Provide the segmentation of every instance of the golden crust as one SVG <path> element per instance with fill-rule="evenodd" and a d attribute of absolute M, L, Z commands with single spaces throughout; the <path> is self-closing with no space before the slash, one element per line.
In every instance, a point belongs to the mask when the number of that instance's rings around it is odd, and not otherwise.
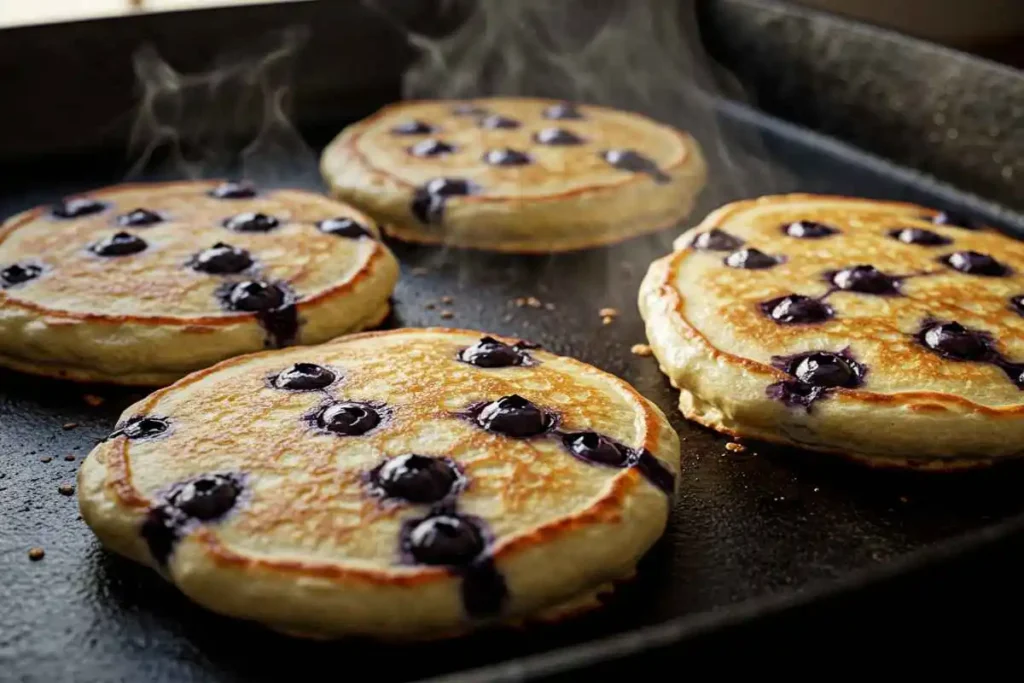
<path fill-rule="evenodd" d="M 137 529 L 159 490 L 191 476 L 216 471 L 242 471 L 249 477 L 244 504 L 221 522 L 199 528 L 178 543 L 165 574 L 191 598 L 213 610 L 266 623 L 291 632 L 337 636 L 355 633 L 395 637 L 475 627 L 463 614 L 458 579 L 443 568 L 397 564 L 398 531 L 403 521 L 425 513 L 427 506 L 383 505 L 366 493 L 362 476 L 382 459 L 410 452 L 451 457 L 465 470 L 469 485 L 458 497 L 459 510 L 484 520 L 494 535 L 493 558 L 509 587 L 510 597 L 501 619 L 516 619 L 566 601 L 626 575 L 663 530 L 669 510 L 668 497 L 634 470 L 597 467 L 572 458 L 556 439 L 515 440 L 485 432 L 456 414 L 474 403 L 516 393 L 559 413 L 564 429 L 592 429 L 633 447 L 648 449 L 671 473 L 678 475 L 679 441 L 662 413 L 627 384 L 582 362 L 533 350 L 538 365 L 487 370 L 456 361 L 456 352 L 480 339 L 481 332 L 448 329 L 404 330 L 353 335 L 319 346 L 260 353 L 229 360 L 193 374 L 137 403 L 122 415 L 162 415 L 172 423 L 166 436 L 145 442 L 114 438 L 96 446 L 80 470 L 79 498 L 83 517 L 107 546 L 138 561 L 155 564 Z M 296 362 L 313 362 L 336 369 L 343 379 L 327 390 L 335 398 L 384 402 L 391 414 L 384 426 L 356 439 L 312 431 L 302 418 L 325 400 L 322 394 L 269 389 L 266 377 Z"/>
<path fill-rule="evenodd" d="M 387 106 L 374 115 L 345 129 L 324 151 L 320 168 L 334 195 L 349 201 L 376 217 L 393 236 L 406 241 L 510 252 L 537 253 L 587 248 L 612 243 L 671 226 L 686 216 L 704 183 L 707 170 L 699 146 L 690 135 L 638 115 L 590 105 L 580 105 L 584 120 L 548 120 L 540 113 L 557 101 L 526 98 L 494 98 L 474 100 L 468 103 L 523 123 L 516 129 L 482 129 L 474 116 L 453 116 L 450 109 L 464 101 L 408 101 Z M 447 198 L 441 225 L 423 225 L 410 210 L 415 190 L 434 177 L 468 178 L 483 189 L 477 194 Z M 668 177 L 665 183 L 655 182 L 649 175 L 616 170 L 599 156 L 602 149 L 630 148 L 652 159 Z M 586 142 L 577 146 L 545 146 L 532 141 L 533 133 L 554 126 L 582 135 Z M 530 154 L 533 162 L 524 166 L 493 166 L 482 161 L 485 151 L 507 147 Z M 456 145 L 455 153 L 438 157 L 418 158 L 407 153 L 408 146 L 432 137 Z M 430 135 L 392 135 L 393 126 L 415 119 L 441 128 Z"/>
<path fill-rule="evenodd" d="M 262 278 L 286 283 L 295 292 L 300 325 L 296 343 L 315 343 L 380 322 L 398 274 L 398 264 L 388 249 L 377 240 L 339 238 L 319 232 L 313 222 L 346 215 L 376 231 L 373 220 L 348 206 L 312 193 L 294 190 L 269 190 L 252 199 L 217 200 L 206 195 L 216 181 L 117 185 L 88 194 L 112 205 L 107 211 L 70 220 L 54 220 L 42 206 L 6 220 L 0 231 L 0 266 L 26 261 L 43 263 L 44 275 L 25 285 L 0 290 L 0 365 L 35 373 L 78 380 L 145 385 L 162 384 L 225 358 L 264 348 L 267 336 L 253 313 L 224 311 L 215 293 L 225 283 L 248 278 L 245 274 L 222 276 L 198 273 L 185 265 L 194 254 L 220 241 L 251 251 Z M 88 253 L 89 245 L 122 229 L 146 240 L 148 249 L 132 256 L 103 258 Z M 224 219 L 240 213 L 261 211 L 279 217 L 283 225 L 268 233 L 233 232 L 220 225 Z M 167 221 L 150 227 L 120 228 L 113 217 L 140 207 L 165 213 Z"/>
<path fill-rule="evenodd" d="M 653 263 L 642 285 L 639 303 L 653 351 L 680 394 L 680 409 L 689 418 L 726 433 L 842 454 L 877 465 L 945 469 L 983 465 L 991 460 L 1024 454 L 1024 403 L 1019 389 L 1000 369 L 990 364 L 950 361 L 924 348 L 914 337 L 926 318 L 953 321 L 991 333 L 1000 354 L 1018 362 L 1024 359 L 1024 318 L 1009 308 L 1010 297 L 1024 293 L 1024 245 L 991 229 L 973 230 L 930 224 L 934 210 L 910 204 L 840 197 L 793 194 L 737 202 L 718 209 L 675 243 L 676 252 Z M 853 389 L 840 388 L 806 412 L 767 398 L 766 386 L 789 377 L 771 364 L 771 358 L 813 350 L 841 351 L 846 348 L 869 369 L 864 386 Z M 815 325 L 779 325 L 760 312 L 758 303 L 795 293 L 818 298 L 831 289 L 824 273 L 861 264 L 872 265 L 886 273 L 904 276 L 901 297 L 885 297 L 838 290 L 827 297 L 836 317 Z M 723 267 L 726 252 L 702 251 L 688 247 L 696 233 L 718 227 L 766 253 L 785 256 L 784 263 L 764 271 Z M 964 275 L 938 263 L 939 257 L 961 249 L 991 254 L 1015 270 L 1008 278 Z M 953 239 L 949 245 L 931 247 L 901 243 L 886 234 L 897 227 L 922 227 Z M 797 220 L 811 220 L 837 227 L 842 233 L 822 239 L 797 239 L 783 234 L 781 226 Z"/>

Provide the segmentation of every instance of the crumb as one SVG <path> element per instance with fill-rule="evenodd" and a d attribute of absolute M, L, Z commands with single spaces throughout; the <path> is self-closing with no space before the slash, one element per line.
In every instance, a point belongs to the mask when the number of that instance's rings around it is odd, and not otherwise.
<path fill-rule="evenodd" d="M 98 407 L 102 405 L 105 401 L 103 397 L 95 395 L 89 394 L 84 394 L 82 397 L 84 402 L 88 405 L 92 407 Z"/>
<path fill-rule="evenodd" d="M 816 493 L 820 491 L 819 487 L 814 487 L 812 491 Z"/>
<path fill-rule="evenodd" d="M 69 422 L 62 425 L 63 430 L 70 430 L 75 429 L 78 425 L 79 424 L 73 422 Z"/>
<path fill-rule="evenodd" d="M 904 496 L 900 496 L 899 499 L 901 503 L 908 503 L 908 498 Z"/>
<path fill-rule="evenodd" d="M 40 459 L 42 463 L 48 463 L 52 461 L 52 457 L 48 456 L 45 456 Z"/>
<path fill-rule="evenodd" d="M 28 555 L 29 559 L 33 561 L 37 561 L 41 560 L 45 556 L 45 552 L 43 548 L 37 547 L 33 547 L 28 551 Z"/>
<path fill-rule="evenodd" d="M 503 322 L 510 322 L 513 318 L 514 317 L 510 314 L 506 314 L 502 319 Z"/>
<path fill-rule="evenodd" d="M 602 324 L 605 325 L 609 325 L 614 321 L 614 317 L 612 316 L 604 316 L 602 319 Z"/>
<path fill-rule="evenodd" d="M 428 302 L 423 306 L 428 310 L 433 310 L 436 308 L 436 304 L 433 302 Z"/>
<path fill-rule="evenodd" d="M 730 452 L 741 453 L 746 451 L 746 447 L 739 443 L 731 442 L 725 444 L 725 448 Z"/>
<path fill-rule="evenodd" d="M 62 495 L 69 496 L 73 495 L 75 490 L 73 485 L 68 484 L 64 484 L 58 487 L 58 492 Z"/>
<path fill-rule="evenodd" d="M 555 304 L 551 303 L 545 303 L 544 306 L 545 309 L 550 311 L 555 310 Z"/>
<path fill-rule="evenodd" d="M 521 308 L 526 305 L 527 299 L 524 297 L 519 297 L 514 299 L 512 303 L 516 306 Z"/>
<path fill-rule="evenodd" d="M 542 303 L 535 297 L 531 296 L 532 297 L 527 297 L 526 301 L 526 305 L 532 308 L 538 308 L 542 307 Z"/>
<path fill-rule="evenodd" d="M 604 308 L 600 309 L 599 314 L 602 318 L 607 317 L 615 317 L 619 315 L 619 311 L 617 309 L 609 307 Z"/>
<path fill-rule="evenodd" d="M 653 353 L 652 348 L 646 344 L 636 344 L 631 347 L 631 352 L 636 355 L 644 357 L 650 357 Z"/>
<path fill-rule="evenodd" d="M 429 269 L 422 267 L 415 267 L 410 270 L 410 273 L 415 276 L 419 276 L 426 275 L 429 271 Z"/>
<path fill-rule="evenodd" d="M 68 454 L 64 456 L 64 460 L 70 462 L 75 460 L 76 459 L 75 455 L 71 454 Z"/>
<path fill-rule="evenodd" d="M 454 317 L 454 312 L 453 312 L 449 310 L 445 310 L 440 313 L 440 317 L 444 319 L 450 319 Z"/>
<path fill-rule="evenodd" d="M 445 295 L 447 296 L 441 296 L 441 302 L 445 304 L 449 304 L 453 303 L 453 297 Z"/>

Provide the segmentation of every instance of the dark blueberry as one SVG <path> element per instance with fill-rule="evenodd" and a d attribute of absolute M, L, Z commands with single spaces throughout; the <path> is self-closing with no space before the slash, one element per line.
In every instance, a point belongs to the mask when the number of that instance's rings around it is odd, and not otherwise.
<path fill-rule="evenodd" d="M 358 436 L 364 434 L 379 425 L 382 417 L 374 407 L 364 403 L 352 402 L 339 402 L 327 406 L 320 411 L 317 417 L 317 424 L 323 429 L 335 434 L 347 436 Z"/>
<path fill-rule="evenodd" d="M 426 139 L 410 147 L 408 150 L 411 155 L 418 157 L 435 157 L 450 154 L 456 151 L 456 147 L 443 141 L 434 139 Z"/>
<path fill-rule="evenodd" d="M 322 232 L 336 236 L 356 239 L 364 237 L 375 238 L 374 234 L 363 224 L 351 218 L 345 217 L 339 217 L 320 221 L 317 225 Z"/>
<path fill-rule="evenodd" d="M 957 271 L 967 274 L 986 276 L 1005 276 L 1010 272 L 1008 267 L 988 255 L 972 251 L 958 251 L 940 259 L 941 262 Z"/>
<path fill-rule="evenodd" d="M 167 503 L 190 518 L 202 521 L 210 521 L 220 518 L 232 509 L 241 491 L 241 484 L 234 476 L 219 474 L 201 476 L 172 491 L 167 498 Z"/>
<path fill-rule="evenodd" d="M 483 118 L 480 122 L 480 127 L 487 129 L 518 129 L 521 125 L 517 120 L 496 114 Z"/>
<path fill-rule="evenodd" d="M 272 378 L 272 383 L 275 388 L 296 391 L 306 391 L 323 389 L 333 383 L 336 378 L 335 372 L 316 364 L 299 362 Z"/>
<path fill-rule="evenodd" d="M 489 113 L 487 109 L 471 103 L 462 103 L 455 106 L 451 109 L 451 113 L 457 116 L 483 116 Z"/>
<path fill-rule="evenodd" d="M 518 395 L 509 395 L 501 398 L 483 407 L 476 419 L 477 423 L 482 427 L 490 431 L 514 437 L 527 437 L 536 435 L 547 431 L 551 425 L 551 419 L 542 409 L 526 399 Z"/>
<path fill-rule="evenodd" d="M 896 228 L 889 232 L 889 236 L 897 240 L 907 244 L 913 244 L 925 246 L 940 246 L 950 244 L 952 239 L 933 231 L 920 228 L 908 228 Z"/>
<path fill-rule="evenodd" d="M 209 195 L 218 199 L 244 199 L 256 197 L 257 192 L 253 184 L 247 181 L 230 182 L 225 182 L 210 190 Z"/>
<path fill-rule="evenodd" d="M 445 459 L 413 454 L 408 454 L 389 459 L 373 470 L 370 475 L 371 484 L 387 497 L 400 499 L 413 503 L 432 503 L 442 500 L 455 490 L 462 477 L 451 462 Z"/>
<path fill-rule="evenodd" d="M 148 511 L 140 529 L 140 534 L 147 545 L 151 555 L 156 562 L 162 566 L 166 565 L 180 534 L 180 530 L 188 521 L 183 513 L 166 505 L 162 504 L 152 508 Z"/>
<path fill-rule="evenodd" d="M 859 265 L 835 272 L 831 277 L 831 282 L 842 290 L 881 295 L 889 295 L 899 293 L 899 279 L 886 274 L 869 265 Z"/>
<path fill-rule="evenodd" d="M 225 291 L 225 301 L 229 309 L 237 311 L 254 312 L 272 310 L 280 307 L 287 302 L 287 295 L 279 286 L 261 281 L 242 281 L 228 286 Z"/>
<path fill-rule="evenodd" d="M 69 219 L 81 217 L 98 213 L 103 211 L 107 208 L 107 204 L 85 197 L 77 197 L 63 200 L 52 208 L 52 215 L 58 218 Z"/>
<path fill-rule="evenodd" d="M 149 438 L 163 433 L 167 431 L 169 427 L 168 423 L 165 419 L 150 417 L 134 417 L 129 420 L 121 427 L 120 431 L 126 438 L 135 440 Z"/>
<path fill-rule="evenodd" d="M 1015 384 L 1019 389 L 1024 390 L 1024 363 L 1014 363 L 998 357 L 994 362 Z"/>
<path fill-rule="evenodd" d="M 945 357 L 957 360 L 978 360 L 989 356 L 991 352 L 991 345 L 988 337 L 983 333 L 969 329 L 956 322 L 927 324 L 919 334 L 920 341 L 928 348 Z"/>
<path fill-rule="evenodd" d="M 421 564 L 463 567 L 470 564 L 485 550 L 485 541 L 482 533 L 473 521 L 455 514 L 439 514 L 408 524 L 404 531 L 402 542 L 403 550 L 416 562 Z"/>
<path fill-rule="evenodd" d="M 496 368 L 522 365 L 528 357 L 526 353 L 515 346 L 508 345 L 486 335 L 475 344 L 460 351 L 458 355 L 459 360 L 479 367 L 490 368 Z"/>
<path fill-rule="evenodd" d="M 818 387 L 828 388 L 841 387 L 851 388 L 861 385 L 866 369 L 847 355 L 823 351 L 812 351 L 791 356 L 773 358 L 773 364 L 794 377 L 802 383 Z"/>
<path fill-rule="evenodd" d="M 776 266 L 780 261 L 775 257 L 765 254 L 759 250 L 751 247 L 741 249 L 732 253 L 724 259 L 724 264 L 732 268 L 751 269 L 766 269 Z"/>
<path fill-rule="evenodd" d="M 563 444 L 574 456 L 582 460 L 615 467 L 627 467 L 631 462 L 631 453 L 628 448 L 594 432 L 581 432 L 577 433 L 567 433 L 562 436 Z"/>
<path fill-rule="evenodd" d="M 484 155 L 483 160 L 490 165 L 503 166 L 511 166 L 526 165 L 531 163 L 531 159 L 529 155 L 520 151 L 508 148 L 502 149 L 494 149 L 490 150 Z"/>
<path fill-rule="evenodd" d="M 272 230 L 280 225 L 280 221 L 276 218 L 267 214 L 247 212 L 228 218 L 223 221 L 223 226 L 233 231 L 240 232 L 267 232 Z"/>
<path fill-rule="evenodd" d="M 391 129 L 391 132 L 398 135 L 419 135 L 432 133 L 436 129 L 428 124 L 418 120 L 411 120 L 400 124 Z"/>
<path fill-rule="evenodd" d="M 97 255 L 108 257 L 129 255 L 138 253 L 144 251 L 148 245 L 144 240 L 136 236 L 126 232 L 118 232 L 113 235 L 91 245 L 88 249 Z"/>
<path fill-rule="evenodd" d="M 564 120 L 568 119 L 577 120 L 584 118 L 583 114 L 577 109 L 576 105 L 566 102 L 547 107 L 543 112 L 543 117 L 547 119 L 558 120 Z"/>
<path fill-rule="evenodd" d="M 813 386 L 797 380 L 785 380 L 768 385 L 766 393 L 769 398 L 781 401 L 788 406 L 802 406 L 809 410 L 813 403 L 827 395 L 828 389 L 818 386 Z"/>
<path fill-rule="evenodd" d="M 411 206 L 411 210 L 414 216 L 424 224 L 438 224 L 443 217 L 446 197 L 468 195 L 477 192 L 479 188 L 473 182 L 459 178 L 434 178 L 416 191 Z"/>
<path fill-rule="evenodd" d="M 614 168 L 635 173 L 641 173 L 649 175 L 658 183 L 664 183 L 669 181 L 670 177 L 661 170 L 653 160 L 635 151 L 626 149 L 614 149 L 601 152 L 601 157 Z"/>
<path fill-rule="evenodd" d="M 783 225 L 783 230 L 788 236 L 805 239 L 812 239 L 823 238 L 838 233 L 838 229 L 822 223 L 811 221 L 802 220 Z"/>
<path fill-rule="evenodd" d="M 794 294 L 773 299 L 759 304 L 762 312 L 776 322 L 782 324 L 801 324 L 818 323 L 833 318 L 834 310 L 826 303 L 817 299 L 798 294 Z"/>
<path fill-rule="evenodd" d="M 1010 301 L 1010 308 L 1020 315 L 1024 316 L 1024 295 L 1019 295 L 1011 298 Z"/>
<path fill-rule="evenodd" d="M 739 248 L 743 243 L 740 239 L 721 230 L 716 228 L 701 233 L 694 238 L 691 245 L 694 249 L 709 251 L 732 251 Z"/>
<path fill-rule="evenodd" d="M 252 266 L 253 260 L 247 251 L 219 241 L 212 247 L 197 253 L 188 264 L 195 270 L 210 274 L 237 274 Z"/>
<path fill-rule="evenodd" d="M 164 217 L 159 213 L 143 208 L 138 208 L 128 213 L 117 216 L 117 225 L 124 227 L 145 227 L 157 224 L 164 221 Z"/>
<path fill-rule="evenodd" d="M 25 283 L 37 278 L 42 274 L 43 270 L 41 266 L 33 264 L 19 264 L 15 263 L 0 270 L 0 287 L 6 288 Z"/>
<path fill-rule="evenodd" d="M 971 230 L 975 230 L 984 227 L 979 221 L 957 213 L 951 212 L 940 212 L 932 216 L 926 216 L 925 219 L 936 225 L 955 227 Z"/>
<path fill-rule="evenodd" d="M 553 128 L 547 128 L 540 131 L 534 135 L 534 140 L 539 143 L 546 145 L 563 146 L 584 144 L 585 140 L 581 137 L 565 129 Z"/>

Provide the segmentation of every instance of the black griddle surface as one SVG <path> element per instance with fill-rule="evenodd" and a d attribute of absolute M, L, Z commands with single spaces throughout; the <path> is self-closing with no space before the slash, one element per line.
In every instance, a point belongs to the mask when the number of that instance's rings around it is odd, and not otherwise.
<path fill-rule="evenodd" d="M 785 594 L 892 561 L 936 543 L 1024 513 L 1024 499 L 1018 494 L 1019 466 L 949 477 L 869 471 L 831 459 L 756 445 L 737 455 L 724 449 L 725 439 L 679 418 L 675 394 L 652 359 L 631 354 L 630 346 L 646 341 L 635 303 L 639 282 L 650 260 L 666 252 L 677 230 L 606 249 L 551 257 L 519 257 L 393 245 L 404 267 L 388 326 L 442 326 L 472 328 L 530 339 L 557 353 L 574 356 L 626 379 L 665 410 L 683 439 L 683 486 L 667 533 L 642 564 L 640 576 L 601 612 L 557 626 L 486 633 L 450 642 L 396 646 L 359 642 L 318 643 L 295 640 L 203 611 L 150 571 L 103 551 L 79 516 L 75 498 L 59 494 L 58 486 L 73 483 L 82 458 L 110 431 L 120 411 L 142 394 L 0 373 L 0 681 L 99 681 L 280 680 L 326 672 L 360 681 L 359 671 L 376 681 L 411 680 L 455 672 L 580 643 L 681 617 L 690 618 L 770 594 Z M 730 198 L 795 190 L 908 200 L 993 218 L 999 209 L 742 108 L 722 109 L 723 126 L 761 143 L 784 173 L 752 175 L 737 192 L 716 181 L 735 169 L 718 168 L 692 219 Z M 21 172 L 15 183 L 0 188 L 0 215 L 122 179 L 115 165 L 95 160 Z M 598 310 L 615 307 L 622 315 L 603 326 Z M 555 308 L 517 306 L 519 297 L 533 297 Z M 34 546 L 45 548 L 45 559 L 32 563 L 26 553 Z M 102 407 L 87 405 L 85 393 L 105 397 Z"/>

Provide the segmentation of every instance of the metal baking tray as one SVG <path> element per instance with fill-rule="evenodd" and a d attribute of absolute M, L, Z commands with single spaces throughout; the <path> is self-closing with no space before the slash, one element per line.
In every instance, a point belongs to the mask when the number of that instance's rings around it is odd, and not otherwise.
<path fill-rule="evenodd" d="M 680 418 L 675 394 L 652 360 L 629 352 L 645 339 L 634 298 L 649 260 L 665 252 L 676 230 L 603 249 L 546 257 L 522 257 L 394 245 L 404 270 L 387 326 L 448 325 L 524 337 L 625 378 L 667 412 L 683 440 L 683 485 L 666 534 L 643 562 L 637 579 L 621 587 L 603 610 L 561 624 L 491 631 L 452 641 L 397 646 L 360 641 L 322 643 L 295 640 L 197 608 L 152 572 L 103 551 L 80 518 L 74 497 L 60 494 L 59 485 L 73 483 L 79 463 L 139 392 L 70 384 L 0 371 L 0 681 L 273 681 L 305 677 L 324 671 L 358 680 L 409 681 L 448 676 L 467 681 L 566 679 L 647 672 L 664 665 L 713 661 L 723 670 L 745 655 L 772 649 L 778 654 L 812 646 L 819 655 L 869 628 L 871 648 L 933 636 L 965 616 L 1011 608 L 1023 599 L 1013 575 L 1024 567 L 1019 531 L 1024 528 L 1019 466 L 944 476 L 872 471 L 813 454 L 751 443 L 743 454 L 727 451 L 724 438 Z M 741 103 L 713 98 L 706 103 L 715 125 L 782 172 L 750 175 L 747 195 L 796 190 L 907 200 L 975 216 L 1024 236 L 1024 224 L 1014 210 Z M 0 215 L 124 179 L 125 158 L 116 146 L 90 148 L 71 131 L 62 131 L 76 145 L 62 147 L 55 133 L 45 155 L 0 165 Z M 319 149 L 339 127 L 393 97 L 398 88 L 384 81 L 366 86 L 336 114 L 300 125 L 310 144 Z M 755 23 L 763 2 L 712 2 L 702 9 L 703 36 L 728 58 L 729 44 L 745 21 Z M 737 195 L 736 185 L 722 181 L 732 169 L 712 166 L 711 183 L 694 213 L 695 218 Z M 860 40 L 868 29 L 822 15 L 810 15 L 841 37 L 844 27 Z M 881 32 L 875 40 L 903 45 L 907 54 L 930 47 Z M 273 7 L 230 15 L 273 23 Z M 778 21 L 806 21 L 807 14 L 772 7 Z M 598 310 L 609 306 L 622 313 L 611 325 L 603 325 Z M 45 559 L 32 563 L 26 552 L 35 545 L 45 549 Z M 519 305 L 530 296 L 550 306 Z M 112 29 L 100 24 L 83 41 Z M 453 303 L 427 308 L 447 295 Z"/>

